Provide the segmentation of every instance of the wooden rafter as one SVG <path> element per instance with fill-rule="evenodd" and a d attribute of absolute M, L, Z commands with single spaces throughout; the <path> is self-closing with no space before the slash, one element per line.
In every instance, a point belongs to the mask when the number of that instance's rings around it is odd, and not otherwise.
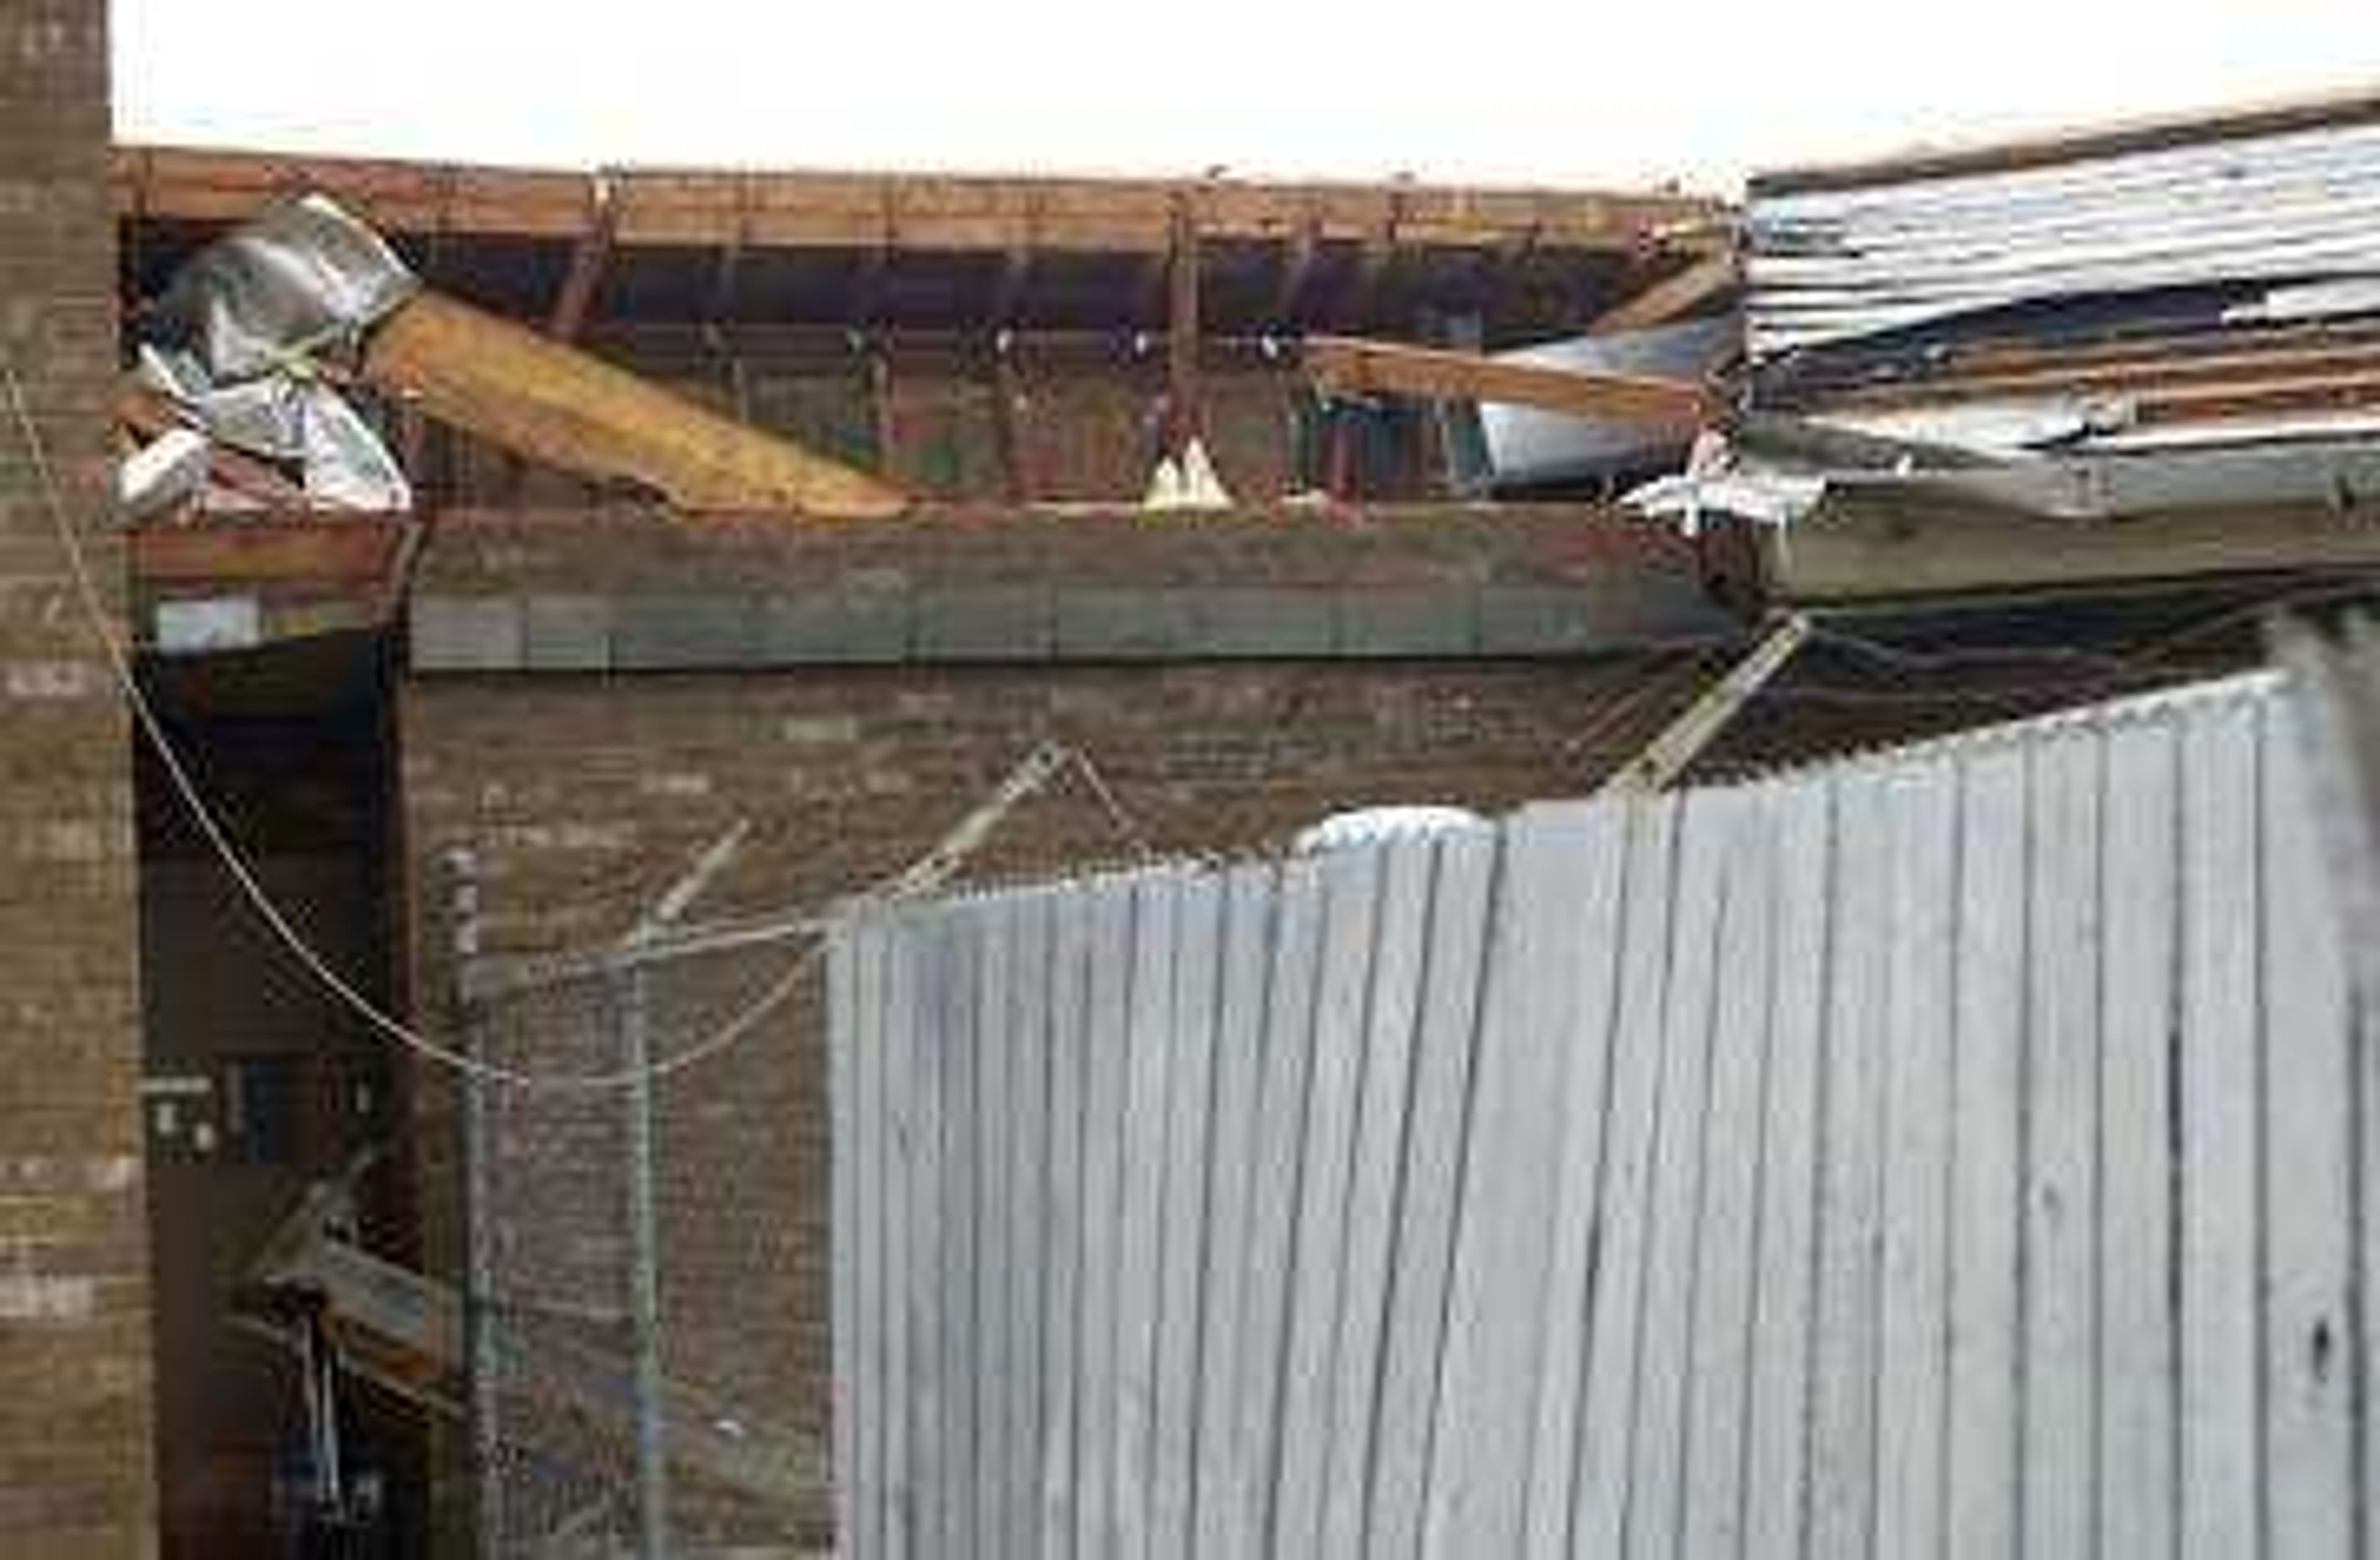
<path fill-rule="evenodd" d="M 1524 405 L 1567 415 L 1643 423 L 1689 433 L 1720 410 L 1717 396 L 1704 384 L 1679 380 L 1580 371 L 1510 361 L 1476 354 L 1381 341 L 1311 336 L 1305 342 L 1304 370 L 1319 390 L 1330 395 L 1394 394 L 1432 399 L 1480 401 Z"/>
<path fill-rule="evenodd" d="M 1320 225 L 1318 217 L 1309 214 L 1281 244 L 1281 265 L 1266 317 L 1284 326 L 1293 323 L 1320 255 Z"/>
<path fill-rule="evenodd" d="M 1199 374 L 1201 326 L 1201 245 L 1198 215 L 1192 198 L 1186 193 L 1178 200 L 1173 213 L 1167 326 L 1168 446 L 1178 453 L 1201 434 L 1203 424 L 1202 397 Z"/>
<path fill-rule="evenodd" d="M 600 173 L 589 179 L 587 225 L 574 242 L 569 266 L 547 321 L 547 334 L 561 341 L 574 341 L 582 331 L 608 264 L 616 232 L 616 214 L 608 180 Z"/>

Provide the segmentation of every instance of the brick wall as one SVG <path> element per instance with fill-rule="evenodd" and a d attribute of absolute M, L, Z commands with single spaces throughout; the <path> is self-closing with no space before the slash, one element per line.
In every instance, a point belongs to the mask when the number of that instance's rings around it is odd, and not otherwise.
<path fill-rule="evenodd" d="M 615 677 L 543 676 L 418 681 L 403 696 L 404 793 L 412 866 L 426 893 L 444 847 L 469 843 L 480 852 L 488 944 L 510 951 L 596 945 L 615 938 L 707 842 L 740 817 L 754 824 L 745 853 L 699 906 L 706 916 L 820 903 L 893 871 L 925 849 L 1043 735 L 1088 751 L 1136 823 L 1164 851 L 1236 850 L 1274 843 L 1331 810 L 1363 801 L 1455 801 L 1488 810 L 1585 788 L 1642 725 L 1624 721 L 1581 745 L 1572 740 L 1634 679 L 1631 660 L 1593 664 L 1455 662 L 1050 668 L 952 667 Z M 822 1050 L 809 1005 L 663 1090 L 660 1154 L 665 1286 L 672 1374 L 714 1388 L 747 1411 L 821 1436 L 826 1420 L 826 1120 Z M 510 1249 L 549 1292 L 617 1304 L 618 1136 L 581 1103 L 506 1103 L 503 1138 L 523 1196 L 508 1207 Z M 980 863 L 987 875 L 1048 871 L 1120 859 L 1123 843 L 1091 794 L 1072 777 L 1017 810 Z M 715 1024 L 783 958 L 775 950 L 656 978 L 655 1045 L 663 1050 Z M 578 1067 L 605 1066 L 580 993 L 507 1004 L 498 1023 L 516 1058 Z M 429 1204 L 453 1175 L 451 1099 L 434 1084 L 422 1096 Z M 425 994 L 442 988 L 448 973 L 431 943 L 420 966 Z"/>
<path fill-rule="evenodd" d="M 0 1553 L 56 1560 L 152 1551 L 150 1408 L 151 1358 L 138 1109 L 137 976 L 128 743 L 120 708 L 79 615 L 13 421 L 0 435 Z M 114 250 L 104 180 L 108 122 L 104 7 L 100 0 L 18 0 L 0 11 L 0 346 L 16 367 L 98 568 L 112 581 L 121 565 L 103 503 L 104 409 L 114 372 Z"/>
<path fill-rule="evenodd" d="M 822 903 L 895 871 L 927 848 L 1044 737 L 1087 752 L 1151 846 L 1169 854 L 1277 847 L 1305 824 L 1351 804 L 1435 800 L 1490 810 L 1587 788 L 1684 696 L 1674 640 L 1730 631 L 1694 584 L 1694 559 L 1666 538 L 1620 535 L 1589 509 L 1510 517 L 1447 509 L 1429 514 L 1239 517 L 1154 524 L 1138 516 L 960 517 L 880 529 L 675 524 L 649 516 L 450 516 L 424 558 L 414 593 L 414 673 L 400 689 L 401 798 L 415 912 L 417 1011 L 443 1012 L 453 973 L 443 953 L 441 857 L 458 845 L 480 856 L 485 944 L 508 953 L 598 946 L 616 939 L 705 844 L 740 818 L 753 826 L 742 853 L 696 908 L 704 918 Z M 827 1128 L 822 1054 L 811 990 L 781 1021 L 662 1090 L 659 1156 L 669 1369 L 674 1378 L 719 1391 L 742 1416 L 786 1423 L 820 1456 L 827 1419 Z M 618 1309 L 622 1189 L 617 1106 L 506 1097 L 500 1108 L 505 1276 L 524 1316 Z M 1098 606 L 1085 625 L 1134 610 L 1172 616 L 1176 637 L 1118 635 L 1116 655 L 1078 652 L 1062 632 L 1019 640 L 1039 656 L 980 662 L 939 648 L 934 614 L 967 610 L 975 592 L 1046 591 L 1060 631 L 1078 591 Z M 1050 872 L 1122 859 L 1126 841 L 1079 775 L 1017 809 L 978 865 L 983 876 Z M 567 991 L 493 1005 L 487 1028 L 514 1061 L 601 1068 L 613 1059 L 599 1001 Z M 719 629 L 760 620 L 747 605 L 863 594 L 901 601 L 908 629 L 865 646 L 871 665 L 836 664 L 835 649 Z M 783 966 L 772 949 L 657 976 L 651 998 L 658 1051 L 706 1032 Z M 416 1094 L 430 1262 L 458 1270 L 455 1092 L 433 1074 Z M 689 1485 L 678 1507 L 744 1539 L 820 1530 L 823 1504 L 764 1514 Z M 1504 618 L 1510 633 L 1542 632 L 1536 653 L 1482 653 L 1477 631 Z M 1297 659 L 1249 652 L 1267 628 L 1293 638 L 1325 624 Z M 1236 625 L 1182 609 L 1225 599 L 1250 610 Z M 1196 647 L 1228 628 L 1232 657 L 1199 657 Z M 1443 647 L 1434 655 L 1391 653 L 1402 634 Z M 621 1447 L 591 1452 L 625 1481 Z M 616 1319 L 587 1323 L 618 1346 Z"/>

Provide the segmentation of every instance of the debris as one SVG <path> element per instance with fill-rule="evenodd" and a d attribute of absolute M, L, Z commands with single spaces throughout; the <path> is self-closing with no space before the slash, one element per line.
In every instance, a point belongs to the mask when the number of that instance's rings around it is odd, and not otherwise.
<path fill-rule="evenodd" d="M 322 196 L 311 196 L 280 206 L 202 250 L 180 271 L 153 310 L 138 353 L 137 384 L 172 406 L 176 417 L 218 444 L 299 471 L 301 501 L 310 507 L 390 511 L 410 507 L 413 496 L 401 467 L 339 384 L 353 384 L 425 412 L 518 455 L 600 480 L 634 481 L 686 510 L 791 509 L 843 518 L 886 517 L 906 506 L 900 492 L 867 474 L 712 413 L 585 353 L 426 288 L 376 234 Z"/>
<path fill-rule="evenodd" d="M 1533 407 L 1574 417 L 1614 420 L 1670 430 L 1681 445 L 1719 407 L 1717 397 L 1700 382 L 1623 372 L 1595 372 L 1383 341 L 1316 335 L 1305 343 L 1304 360 L 1306 374 L 1325 395 L 1350 396 L 1388 393 L 1436 399 L 1500 402 Z"/>
<path fill-rule="evenodd" d="M 879 479 L 706 409 L 593 356 L 434 292 L 423 292 L 387 318 L 367 342 L 361 372 L 365 382 L 431 416 L 527 457 L 592 477 L 632 481 L 651 488 L 679 508 L 700 511 L 788 509 L 841 518 L 880 518 L 898 514 L 907 506 L 904 494 Z"/>
<path fill-rule="evenodd" d="M 118 465 L 117 501 L 127 516 L 137 520 L 173 507 L 196 496 L 206 484 L 210 467 L 208 440 L 189 428 L 171 428 L 128 456 Z"/>
<path fill-rule="evenodd" d="M 1232 501 L 1200 439 L 1193 438 L 1185 445 L 1178 459 L 1171 455 L 1160 457 L 1142 504 L 1150 510 L 1220 509 L 1231 507 Z"/>
<path fill-rule="evenodd" d="M 1445 805 L 1393 805 L 1361 808 L 1335 813 L 1299 832 L 1292 845 L 1294 853 L 1305 855 L 1384 843 L 1394 839 L 1424 837 L 1486 827 L 1487 820 L 1469 809 Z"/>

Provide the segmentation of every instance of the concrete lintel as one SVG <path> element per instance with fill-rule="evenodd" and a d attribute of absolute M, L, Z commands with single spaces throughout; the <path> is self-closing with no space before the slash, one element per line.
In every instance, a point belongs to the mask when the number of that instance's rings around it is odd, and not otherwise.
<path fill-rule="evenodd" d="M 1604 585 L 1479 586 L 1452 581 L 1419 586 L 992 586 L 917 591 L 880 585 L 759 593 L 738 591 L 416 598 L 410 624 L 418 673 L 634 671 L 965 663 L 1512 657 L 1585 653 L 1694 630 L 1712 610 L 1705 602 L 1621 592 Z"/>
<path fill-rule="evenodd" d="M 417 672 L 511 671 L 521 668 L 524 661 L 524 626 L 520 602 L 511 597 L 455 597 L 427 596 L 414 600 L 409 617 L 411 662 Z"/>

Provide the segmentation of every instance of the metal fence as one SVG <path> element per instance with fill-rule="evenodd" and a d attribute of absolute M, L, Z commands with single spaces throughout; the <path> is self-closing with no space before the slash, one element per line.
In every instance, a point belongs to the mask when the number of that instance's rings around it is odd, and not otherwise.
<path fill-rule="evenodd" d="M 2370 1553 L 2380 1440 L 2364 1432 L 2371 1402 L 2374 1066 L 2349 990 L 2286 695 L 2258 682 L 1728 789 L 1528 809 L 1495 829 L 1221 871 L 1160 870 L 853 917 L 833 940 L 836 1498 L 845 1552 L 886 1554 L 2331 1554 Z"/>
<path fill-rule="evenodd" d="M 478 1062 L 548 1082 L 465 1081 L 462 1130 L 468 1257 L 462 1297 L 478 1553 L 491 1557 L 799 1552 L 826 1542 L 825 1403 L 810 1391 L 801 1298 L 823 1274 L 804 1272 L 788 1202 L 804 1165 L 797 1122 L 821 1116 L 823 1101 L 802 1101 L 803 1078 L 818 1069 L 816 981 L 800 989 L 805 950 L 799 939 L 668 953 L 625 946 L 609 956 L 558 964 L 482 958 L 467 968 L 468 1031 Z M 652 1071 L 756 1013 L 767 1030 L 684 1073 Z M 550 1080 L 608 1076 L 602 1086 L 555 1086 Z"/>
<path fill-rule="evenodd" d="M 822 925 L 809 910 L 692 923 L 688 908 L 735 857 L 747 830 L 740 822 L 700 855 L 615 945 L 546 955 L 497 954 L 480 945 L 476 865 L 467 850 L 451 859 L 458 1024 L 468 1049 L 457 1088 L 466 1255 L 460 1293 L 432 1296 L 430 1308 L 456 1316 L 477 1553 L 486 1556 L 792 1554 L 826 1549 L 834 1539 L 830 1498 L 827 1232 L 816 1205 L 829 1159 Z M 1046 742 L 1035 748 L 928 849 L 882 881 L 852 891 L 876 904 L 929 894 L 966 870 L 1016 807 L 1072 774 L 1115 825 L 1125 822 L 1087 756 Z"/>

